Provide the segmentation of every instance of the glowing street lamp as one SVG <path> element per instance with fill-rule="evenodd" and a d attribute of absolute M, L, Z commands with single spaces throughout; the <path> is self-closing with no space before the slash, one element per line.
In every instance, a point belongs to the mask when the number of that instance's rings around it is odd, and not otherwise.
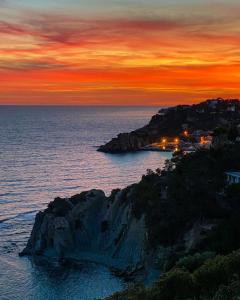
<path fill-rule="evenodd" d="M 174 141 L 177 145 L 179 143 L 179 139 L 177 138 L 175 138 Z"/>
<path fill-rule="evenodd" d="M 187 130 L 186 129 L 183 133 L 184 136 L 187 137 L 189 136 L 189 134 Z"/>
<path fill-rule="evenodd" d="M 162 144 L 163 142 L 165 144 L 167 141 L 166 137 L 165 139 L 164 137 L 162 140 Z"/>

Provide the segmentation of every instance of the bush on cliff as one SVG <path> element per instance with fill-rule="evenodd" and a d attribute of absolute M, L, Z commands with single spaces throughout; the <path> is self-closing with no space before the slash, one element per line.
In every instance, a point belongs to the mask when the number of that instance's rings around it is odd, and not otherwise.
<path fill-rule="evenodd" d="M 201 150 L 185 156 L 177 163 L 176 167 L 170 175 L 168 185 L 168 192 L 169 200 L 174 201 L 185 217 L 190 218 L 201 215 L 205 217 L 217 217 L 223 212 L 218 210 L 219 206 L 217 202 L 219 198 L 219 194 L 224 190 L 226 177 L 224 172 L 231 170 L 240 170 L 240 146 L 230 145 L 219 149 Z"/>
<path fill-rule="evenodd" d="M 193 254 L 195 255 L 191 255 L 185 256 L 181 258 L 177 261 L 176 266 L 181 267 L 179 268 L 184 268 L 189 271 L 192 272 L 194 271 L 201 266 L 209 259 L 215 257 L 216 253 L 215 252 L 207 251 L 206 252 L 198 253 Z"/>
<path fill-rule="evenodd" d="M 143 176 L 141 181 L 136 185 L 134 186 L 132 194 L 133 200 L 133 213 L 135 217 L 140 218 L 144 213 L 148 232 L 149 236 L 149 240 L 152 246 L 154 247 L 160 244 L 165 245 L 171 244 L 176 238 L 175 230 L 175 226 L 179 225 L 172 219 L 170 217 L 173 211 L 170 208 L 171 204 L 162 197 L 161 186 L 162 182 L 161 181 L 162 178 L 157 173 L 153 173 L 149 171 L 147 175 Z"/>
<path fill-rule="evenodd" d="M 152 290 L 151 296 L 149 299 L 169 300 L 176 299 L 191 299 L 195 294 L 195 286 L 192 275 L 188 271 L 181 269 L 175 268 L 168 272 L 163 275 Z"/>
<path fill-rule="evenodd" d="M 240 300 L 240 281 L 236 280 L 234 280 L 228 285 L 221 285 L 215 294 L 212 300 Z"/>
<path fill-rule="evenodd" d="M 153 208 L 158 208 L 158 203 L 160 199 L 161 195 L 159 187 L 157 185 L 157 180 L 159 179 L 158 175 L 154 174 L 150 174 L 152 175 L 147 175 L 143 176 L 141 181 L 134 187 L 133 194 L 134 201 L 133 202 L 133 213 L 135 217 L 139 218 L 144 214 L 148 215 L 147 216 L 151 214 L 153 210 Z"/>
<path fill-rule="evenodd" d="M 215 258 L 209 259 L 193 272 L 189 272 L 184 268 L 175 267 L 167 273 L 163 274 L 157 283 L 153 287 L 148 289 L 143 287 L 131 289 L 122 293 L 118 293 L 109 298 L 111 300 L 201 300 L 237 300 L 240 295 L 240 283 L 239 279 L 240 271 L 240 249 L 226 256 L 216 256 Z"/>
<path fill-rule="evenodd" d="M 231 170 L 240 169 L 240 146 L 229 145 L 220 149 L 200 150 L 189 155 L 179 157 L 174 157 L 173 162 L 176 166 L 169 171 L 153 173 L 149 171 L 138 184 L 134 185 L 132 196 L 133 196 L 133 213 L 138 218 L 145 215 L 149 238 L 152 246 L 162 245 L 167 246 L 174 244 L 189 227 L 198 219 L 214 219 L 221 223 L 221 220 L 227 220 L 232 213 L 233 207 L 240 208 L 239 192 L 240 187 L 230 187 L 225 190 L 226 184 L 226 177 L 225 172 Z M 167 184 L 167 199 L 162 196 L 162 187 Z M 229 251 L 236 249 L 238 246 L 235 242 L 235 246 L 229 247 Z M 227 203 L 227 208 L 222 204 Z M 239 223 L 235 225 L 240 228 Z M 216 247 L 213 247 L 214 252 Z"/>
<path fill-rule="evenodd" d="M 207 297 L 213 297 L 216 292 L 221 285 L 229 285 L 233 279 L 240 275 L 240 250 L 239 250 L 225 256 L 217 256 L 211 260 L 209 260 L 193 273 L 194 279 L 198 288 L 198 293 Z"/>

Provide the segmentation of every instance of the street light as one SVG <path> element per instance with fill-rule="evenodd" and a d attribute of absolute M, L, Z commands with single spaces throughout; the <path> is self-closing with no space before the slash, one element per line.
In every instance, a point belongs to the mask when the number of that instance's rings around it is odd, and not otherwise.
<path fill-rule="evenodd" d="M 177 138 L 175 138 L 174 141 L 177 145 L 179 143 L 179 139 Z"/>

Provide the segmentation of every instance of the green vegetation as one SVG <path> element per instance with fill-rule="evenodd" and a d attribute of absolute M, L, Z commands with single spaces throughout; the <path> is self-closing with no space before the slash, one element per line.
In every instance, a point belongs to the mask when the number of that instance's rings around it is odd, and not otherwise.
<path fill-rule="evenodd" d="M 212 300 L 210 299 L 219 300 L 238 300 L 240 293 L 240 284 L 239 280 L 240 270 L 240 249 L 228 255 L 224 256 L 219 255 L 213 258 L 208 259 L 199 267 L 192 272 L 188 270 L 183 266 L 178 265 L 162 275 L 157 283 L 152 288 L 136 287 L 122 293 L 118 293 L 108 299 L 111 300 Z"/>
<path fill-rule="evenodd" d="M 215 257 L 216 254 L 215 253 L 210 251 L 205 251 L 207 252 L 197 253 L 193 254 L 195 255 L 191 255 L 185 256 L 179 259 L 176 264 L 177 267 L 184 268 L 189 271 L 192 272 L 203 265 L 207 260 L 212 258 Z"/>
<path fill-rule="evenodd" d="M 155 172 L 148 171 L 148 174 L 143 177 L 139 184 L 135 185 L 133 191 L 132 195 L 134 199 L 133 204 L 133 212 L 138 219 L 145 213 L 150 240 L 153 246 L 162 245 L 169 246 L 175 243 L 188 228 L 198 219 L 213 219 L 220 223 L 225 221 L 229 221 L 233 214 L 233 208 L 240 207 L 239 192 L 240 186 L 226 187 L 226 182 L 225 172 L 229 170 L 240 169 L 240 146 L 233 145 L 229 145 L 219 149 L 201 150 L 183 157 L 180 152 L 181 158 L 175 157 L 171 163 L 168 162 L 167 168 L 171 171 Z M 167 198 L 163 197 L 162 190 L 164 185 L 167 185 Z M 171 164 L 175 163 L 175 169 Z M 234 247 L 228 250 L 234 250 Z"/>
<path fill-rule="evenodd" d="M 185 156 L 179 153 L 167 165 L 164 171 L 148 171 L 139 184 L 135 185 L 132 192 L 133 202 L 133 212 L 137 218 L 145 215 L 149 239 L 151 246 L 156 248 L 159 246 L 166 247 L 179 245 L 171 262 L 170 266 L 153 287 L 149 288 L 138 286 L 110 297 L 111 300 L 234 300 L 240 300 L 240 184 L 227 186 L 225 172 L 231 170 L 240 170 L 240 144 L 230 144 L 220 148 L 205 150 L 201 150 Z M 194 246 L 187 250 L 184 245 L 184 236 L 195 224 L 204 222 L 208 224 L 212 224 Z M 167 185 L 167 192 L 165 196 L 163 191 Z"/>

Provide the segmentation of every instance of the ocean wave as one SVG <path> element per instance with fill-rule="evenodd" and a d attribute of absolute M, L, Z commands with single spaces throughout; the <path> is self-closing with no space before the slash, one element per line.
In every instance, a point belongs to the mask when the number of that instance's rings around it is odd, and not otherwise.
<path fill-rule="evenodd" d="M 30 219 L 26 217 L 28 217 L 33 214 L 39 211 L 37 208 L 36 210 L 34 210 L 26 212 L 19 213 L 15 215 L 1 219 L 0 218 L 0 223 L 2 223 L 7 222 L 7 221 L 16 219 L 21 217 L 21 219 Z"/>

